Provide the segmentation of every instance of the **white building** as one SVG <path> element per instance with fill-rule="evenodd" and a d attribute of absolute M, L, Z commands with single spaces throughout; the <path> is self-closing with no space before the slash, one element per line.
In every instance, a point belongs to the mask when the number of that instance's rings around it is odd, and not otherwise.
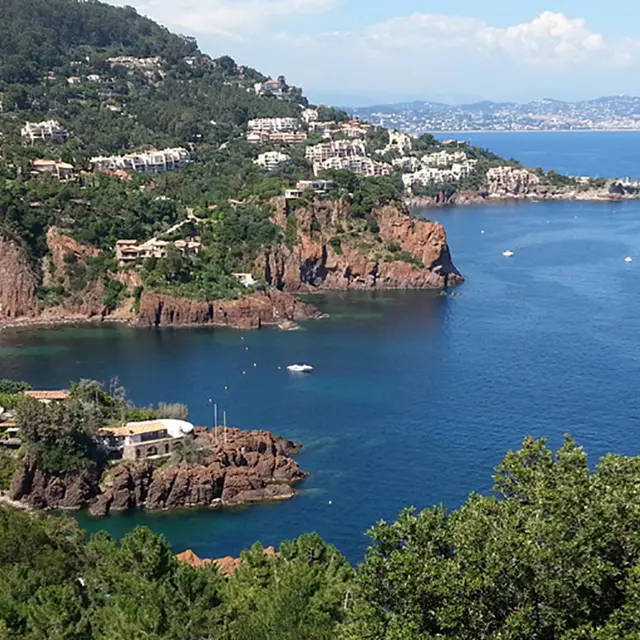
<path fill-rule="evenodd" d="M 249 130 L 255 132 L 264 132 L 269 133 L 274 132 L 297 131 L 300 127 L 300 123 L 297 118 L 289 117 L 285 117 L 281 118 L 261 118 L 250 120 L 248 123 Z"/>
<path fill-rule="evenodd" d="M 388 164 L 375 161 L 365 156 L 348 156 L 346 157 L 331 157 L 321 162 L 314 163 L 314 172 L 316 175 L 323 170 L 337 169 L 348 170 L 358 175 L 370 177 L 389 175 L 393 172 L 393 167 Z"/>
<path fill-rule="evenodd" d="M 303 121 L 307 123 L 316 122 L 318 119 L 318 109 L 312 109 L 308 108 L 303 110 L 301 114 Z"/>
<path fill-rule="evenodd" d="M 366 146 L 363 141 L 357 140 L 339 140 L 310 146 L 306 149 L 305 156 L 308 161 L 313 164 L 323 162 L 331 158 L 344 158 L 356 156 L 366 156 Z"/>
<path fill-rule="evenodd" d="M 160 57 L 156 57 L 140 58 L 132 56 L 118 56 L 107 59 L 112 67 L 121 67 L 133 70 L 134 69 L 151 69 L 159 67 L 163 63 L 163 59 Z"/>
<path fill-rule="evenodd" d="M 404 172 L 410 172 L 412 173 L 418 171 L 421 167 L 421 163 L 419 159 L 412 156 L 403 156 L 403 157 L 392 160 L 392 165 L 397 168 Z"/>
<path fill-rule="evenodd" d="M 130 460 L 156 458 L 167 456 L 179 449 L 186 438 L 193 436 L 195 429 L 194 425 L 183 420 L 169 419 L 159 419 L 150 421 L 136 422 L 131 422 L 121 427 L 109 427 L 101 429 L 100 434 L 103 444 L 107 449 L 120 452 L 123 458 Z"/>
<path fill-rule="evenodd" d="M 31 143 L 40 140 L 65 141 L 68 137 L 68 131 L 55 120 L 48 120 L 39 122 L 26 122 L 21 129 L 21 137 L 29 139 Z"/>
<path fill-rule="evenodd" d="M 123 170 L 129 172 L 154 173 L 162 173 L 178 169 L 190 162 L 190 154 L 185 148 L 169 148 L 162 150 L 154 150 L 146 152 L 133 153 L 120 156 L 96 157 L 91 158 L 90 162 L 94 170 L 103 171 L 112 171 Z"/>
<path fill-rule="evenodd" d="M 387 150 L 395 150 L 403 154 L 411 152 L 412 148 L 412 140 L 410 136 L 401 132 L 395 131 L 390 131 L 389 133 L 390 141 Z"/>
<path fill-rule="evenodd" d="M 455 163 L 463 163 L 467 161 L 467 156 L 464 151 L 441 151 L 427 154 L 422 157 L 422 162 L 424 166 L 429 167 L 450 166 Z"/>
<path fill-rule="evenodd" d="M 268 171 L 274 170 L 279 164 L 287 162 L 291 160 L 290 156 L 284 153 L 277 151 L 271 151 L 260 154 L 257 159 L 253 163 L 264 168 Z"/>

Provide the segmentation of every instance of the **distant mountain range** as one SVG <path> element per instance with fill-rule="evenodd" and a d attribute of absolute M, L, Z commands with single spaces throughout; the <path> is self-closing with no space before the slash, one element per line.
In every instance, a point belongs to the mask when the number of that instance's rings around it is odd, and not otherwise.
<path fill-rule="evenodd" d="M 409 132 L 420 133 L 427 131 L 545 131 L 574 130 L 606 130 L 610 129 L 629 130 L 640 129 L 640 97 L 626 96 L 610 96 L 587 101 L 571 102 L 547 99 L 525 103 L 484 101 L 469 104 L 453 105 L 435 102 L 421 101 L 353 108 L 347 109 L 354 115 L 374 123 Z"/>

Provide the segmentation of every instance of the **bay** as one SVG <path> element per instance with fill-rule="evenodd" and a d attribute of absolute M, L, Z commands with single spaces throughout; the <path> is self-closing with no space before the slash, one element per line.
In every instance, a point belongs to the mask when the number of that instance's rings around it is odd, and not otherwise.
<path fill-rule="evenodd" d="M 353 562 L 361 559 L 368 542 L 363 532 L 381 518 L 391 520 L 405 506 L 427 507 L 441 502 L 456 508 L 471 491 L 490 491 L 492 470 L 508 449 L 518 447 L 525 435 L 547 436 L 556 447 L 568 431 L 589 451 L 592 463 L 608 452 L 639 455 L 640 301 L 640 202 L 508 204 L 416 212 L 441 221 L 446 227 L 455 263 L 468 279 L 453 297 L 440 297 L 432 292 L 382 292 L 374 294 L 330 294 L 314 300 L 331 318 L 308 323 L 299 332 L 207 330 L 136 330 L 117 326 L 0 331 L 0 376 L 27 380 L 37 387 L 59 387 L 81 377 L 105 380 L 117 374 L 135 403 L 187 402 L 194 422 L 211 425 L 209 398 L 217 400 L 234 426 L 271 429 L 306 445 L 299 459 L 312 476 L 300 486 L 301 494 L 289 502 L 227 511 L 195 511 L 157 514 L 137 513 L 100 520 L 79 514 L 80 525 L 91 531 L 106 529 L 118 536 L 143 523 L 166 535 L 176 552 L 189 548 L 206 557 L 233 556 L 259 539 L 265 546 L 314 530 L 339 547 Z M 308 362 L 316 366 L 312 376 L 293 376 L 283 368 L 292 362 Z M 516 252 L 510 260 L 501 255 L 506 247 Z M 636 259 L 631 265 L 623 261 L 628 254 Z"/>
<path fill-rule="evenodd" d="M 541 167 L 546 170 L 554 170 L 567 175 L 609 178 L 640 178 L 640 170 L 638 150 L 640 143 L 640 131 L 571 131 L 567 132 L 478 132 L 442 133 L 435 136 L 441 140 L 452 139 L 467 141 L 474 145 L 486 148 L 506 158 L 515 158 L 527 167 Z"/>

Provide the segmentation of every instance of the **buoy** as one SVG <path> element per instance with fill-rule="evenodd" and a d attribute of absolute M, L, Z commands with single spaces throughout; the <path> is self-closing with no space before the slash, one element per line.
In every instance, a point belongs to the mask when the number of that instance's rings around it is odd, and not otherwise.
<path fill-rule="evenodd" d="M 248 351 L 249 349 L 248 345 L 246 348 L 245 346 L 245 350 Z"/>
<path fill-rule="evenodd" d="M 482 229 L 481 234 L 485 234 L 485 230 L 483 230 Z"/>
<path fill-rule="evenodd" d="M 277 369 L 280 370 L 283 368 L 280 366 L 278 366 Z"/>
<path fill-rule="evenodd" d="M 228 390 L 228 386 L 225 386 L 224 389 L 227 390 Z"/>
<path fill-rule="evenodd" d="M 241 340 L 244 341 L 244 337 L 242 335 Z"/>
<path fill-rule="evenodd" d="M 243 370 L 242 375 L 246 375 L 246 371 L 244 371 Z"/>
<path fill-rule="evenodd" d="M 332 505 L 332 501 L 330 499 L 328 503 L 330 505 Z"/>
<path fill-rule="evenodd" d="M 257 367 L 257 363 L 254 363 L 253 366 L 256 367 Z"/>

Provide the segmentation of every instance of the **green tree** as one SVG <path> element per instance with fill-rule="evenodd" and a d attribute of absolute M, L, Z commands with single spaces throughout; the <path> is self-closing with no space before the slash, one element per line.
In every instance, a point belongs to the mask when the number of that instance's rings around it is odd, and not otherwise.
<path fill-rule="evenodd" d="M 472 495 L 461 509 L 448 514 L 442 506 L 419 513 L 406 509 L 395 523 L 381 523 L 370 532 L 373 544 L 358 576 L 358 599 L 348 623 L 343 628 L 342 638 L 492 638 L 517 639 L 594 637 L 588 634 L 610 627 L 612 619 L 630 620 L 629 610 L 638 615 L 633 598 L 626 602 L 626 594 L 633 596 L 640 550 L 639 518 L 640 504 L 630 496 L 640 478 L 640 460 L 607 455 L 590 474 L 585 453 L 568 437 L 563 447 L 554 454 L 543 440 L 526 439 L 522 450 L 508 454 L 495 475 L 495 496 Z"/>

